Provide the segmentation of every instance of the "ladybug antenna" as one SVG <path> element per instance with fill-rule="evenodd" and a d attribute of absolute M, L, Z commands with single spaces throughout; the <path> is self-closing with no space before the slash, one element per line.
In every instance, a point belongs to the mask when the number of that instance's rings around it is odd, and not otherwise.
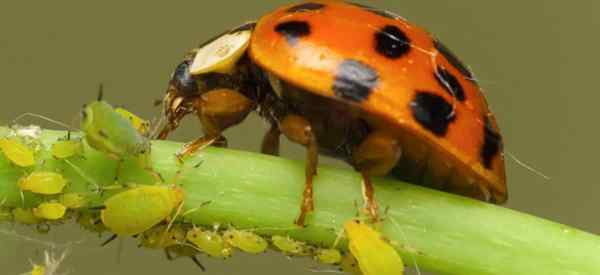
<path fill-rule="evenodd" d="M 97 101 L 102 101 L 103 97 L 103 83 L 100 83 L 99 86 L 97 98 Z"/>

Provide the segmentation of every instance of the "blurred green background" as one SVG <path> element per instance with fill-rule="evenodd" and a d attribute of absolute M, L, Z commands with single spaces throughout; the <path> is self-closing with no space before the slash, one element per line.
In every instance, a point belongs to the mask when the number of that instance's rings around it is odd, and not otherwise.
<path fill-rule="evenodd" d="M 568 1 L 448 1 L 430 0 L 410 1 L 391 0 L 387 1 L 356 1 L 391 10 L 435 33 L 461 57 L 475 72 L 499 121 L 506 144 L 506 151 L 552 178 L 548 181 L 529 171 L 507 156 L 507 169 L 510 198 L 507 207 L 570 225 L 596 234 L 600 233 L 598 214 L 600 187 L 597 180 L 599 125 L 597 73 L 600 1 L 590 0 Z M 23 112 L 35 112 L 68 123 L 78 116 L 80 105 L 95 99 L 99 81 L 105 84 L 105 99 L 149 118 L 156 116 L 160 110 L 152 106 L 153 100 L 161 98 L 172 70 L 187 50 L 215 34 L 261 15 L 287 1 L 133 1 L 35 1 L 2 1 L 0 6 L 0 118 L 4 124 Z M 57 243 L 75 242 L 63 268 L 74 274 L 192 274 L 200 272 L 191 262 L 183 259 L 169 263 L 160 252 L 136 249 L 134 241 L 126 241 L 119 256 L 116 241 L 108 247 L 99 247 L 101 240 L 94 235 L 81 233 L 75 225 L 54 229 L 46 236 L 34 235 L 31 229 L 2 225 L 0 233 L 0 274 L 19 274 L 28 270 L 30 260 L 39 262 L 44 246 L 1 232 L 16 231 L 20 234 Z M 289 259 L 279 254 L 248 256 L 239 254 L 226 262 L 201 258 L 209 270 L 206 274 L 310 274 L 315 264 L 308 260 Z M 241 126 L 227 132 L 231 147 L 257 151 L 266 125 L 254 116 Z M 189 120 L 172 138 L 186 142 L 199 135 L 197 121 Z M 302 159 L 304 155 L 299 147 L 285 143 L 283 149 L 286 157 Z"/>

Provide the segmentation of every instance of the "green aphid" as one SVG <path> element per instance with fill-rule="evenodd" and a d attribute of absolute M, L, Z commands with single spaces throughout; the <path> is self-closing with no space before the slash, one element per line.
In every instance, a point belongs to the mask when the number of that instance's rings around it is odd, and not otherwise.
<path fill-rule="evenodd" d="M 331 248 L 329 249 L 317 249 L 317 250 L 314 257 L 318 261 L 325 264 L 339 264 L 342 260 L 342 256 L 339 250 Z"/>
<path fill-rule="evenodd" d="M 66 185 L 67 181 L 61 174 L 53 172 L 47 171 L 35 171 L 30 174 L 25 176 L 19 180 L 18 185 L 22 191 L 29 191 L 33 193 L 47 195 L 53 195 L 61 193 Z"/>
<path fill-rule="evenodd" d="M 70 209 L 78 209 L 84 207 L 88 204 L 88 198 L 82 193 L 65 193 L 67 194 L 62 194 L 59 198 L 59 202 L 67 208 Z"/>
<path fill-rule="evenodd" d="M 56 202 L 45 202 L 32 209 L 32 212 L 34 216 L 40 219 L 49 220 L 58 220 L 64 217 L 67 209 L 65 206 L 60 203 Z"/>
<path fill-rule="evenodd" d="M 267 249 L 268 245 L 267 241 L 260 236 L 250 231 L 230 229 L 223 232 L 223 238 L 225 239 L 226 243 L 243 251 L 249 253 L 256 254 L 264 252 Z"/>
<path fill-rule="evenodd" d="M 32 225 L 41 223 L 43 220 L 37 217 L 33 214 L 32 209 L 16 208 L 12 210 L 12 214 L 16 222 L 28 225 Z"/>
<path fill-rule="evenodd" d="M 133 188 L 115 195 L 107 199 L 104 203 L 105 207 L 101 212 L 101 219 L 106 227 L 119 236 L 132 236 L 143 232 L 149 229 L 163 221 L 169 219 L 174 210 L 183 203 L 183 190 L 176 186 L 142 186 Z"/>
<path fill-rule="evenodd" d="M 227 258 L 231 256 L 232 250 L 223 239 L 221 235 L 217 232 L 213 231 L 206 231 L 199 228 L 192 228 L 187 232 L 186 236 L 186 240 L 193 244 L 197 248 L 202 252 L 210 256 L 220 258 Z"/>
<path fill-rule="evenodd" d="M 63 140 L 58 140 L 52 145 L 51 150 L 52 156 L 58 159 L 65 159 L 73 157 L 82 155 L 83 151 L 83 144 L 81 139 L 67 139 Z"/>
<path fill-rule="evenodd" d="M 274 235 L 271 240 L 273 245 L 280 250 L 285 253 L 291 255 L 305 256 L 310 254 L 311 250 L 310 246 L 303 242 L 297 241 L 292 239 L 288 236 L 282 236 Z"/>
<path fill-rule="evenodd" d="M 81 129 L 85 134 L 85 138 L 88 144 L 95 149 L 118 159 L 129 157 L 147 156 L 150 151 L 150 144 L 149 139 L 141 134 L 134 126 L 131 121 L 116 111 L 111 105 L 104 101 L 98 100 L 84 106 L 82 113 Z"/>
<path fill-rule="evenodd" d="M 35 164 L 34 150 L 23 143 L 19 138 L 14 137 L 12 138 L 0 138 L 0 149 L 8 160 L 20 167 L 29 167 Z"/>

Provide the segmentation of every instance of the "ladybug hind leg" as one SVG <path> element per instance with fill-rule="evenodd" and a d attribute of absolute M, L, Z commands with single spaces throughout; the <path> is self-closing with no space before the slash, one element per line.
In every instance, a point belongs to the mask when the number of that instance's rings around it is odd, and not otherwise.
<path fill-rule="evenodd" d="M 307 158 L 305 170 L 305 186 L 303 194 L 303 199 L 301 205 L 301 211 L 295 222 L 298 225 L 303 226 L 305 221 L 306 215 L 310 212 L 314 210 L 313 195 L 313 179 L 316 174 L 318 162 L 318 144 L 312 128 L 309 122 L 303 117 L 296 115 L 288 115 L 280 122 L 279 129 L 290 141 L 306 146 L 307 152 Z"/>
<path fill-rule="evenodd" d="M 369 177 L 376 176 L 383 176 L 389 173 L 397 163 L 401 156 L 401 148 L 397 139 L 392 135 L 381 131 L 377 131 L 369 134 L 352 152 L 352 164 L 355 169 L 360 172 L 363 178 L 363 196 L 365 203 L 365 210 L 374 222 L 378 222 L 378 205 L 374 196 L 374 190 Z"/>
<path fill-rule="evenodd" d="M 227 143 L 226 139 L 222 136 L 222 132 L 230 127 L 238 124 L 245 119 L 248 114 L 254 109 L 255 103 L 240 92 L 230 89 L 217 89 L 205 93 L 193 100 L 192 105 L 196 112 L 201 122 L 204 134 L 203 136 L 198 138 L 192 142 L 185 145 L 177 154 L 178 159 L 181 160 L 186 157 L 192 155 L 199 150 L 214 143 L 226 147 Z"/>

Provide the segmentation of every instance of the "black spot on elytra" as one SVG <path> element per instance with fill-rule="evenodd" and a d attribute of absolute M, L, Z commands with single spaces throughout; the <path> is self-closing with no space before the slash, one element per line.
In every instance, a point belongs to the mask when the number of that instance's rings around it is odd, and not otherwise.
<path fill-rule="evenodd" d="M 319 10 L 325 7 L 325 5 L 320 3 L 307 2 L 309 3 L 305 3 L 294 6 L 285 11 L 289 13 L 306 12 Z"/>
<path fill-rule="evenodd" d="M 397 59 L 406 54 L 410 51 L 410 41 L 404 32 L 397 27 L 392 25 L 387 25 L 377 32 L 375 35 L 376 48 L 377 52 L 389 58 L 393 59 Z"/>
<path fill-rule="evenodd" d="M 171 83 L 181 95 L 188 96 L 195 95 L 198 91 L 198 86 L 196 81 L 194 77 L 190 73 L 189 69 L 191 61 L 185 60 L 177 66 L 171 79 Z"/>
<path fill-rule="evenodd" d="M 413 116 L 420 125 L 437 136 L 445 136 L 449 126 L 456 118 L 452 105 L 449 103 L 442 97 L 430 92 L 422 91 L 417 91 L 415 98 L 410 104 Z"/>
<path fill-rule="evenodd" d="M 239 32 L 245 31 L 252 30 L 255 28 L 256 24 L 256 22 L 248 22 L 244 24 L 233 29 L 229 31 L 229 34 L 233 34 Z"/>
<path fill-rule="evenodd" d="M 499 133 L 493 128 L 489 119 L 485 116 L 484 135 L 484 142 L 482 146 L 480 154 L 483 165 L 488 169 L 492 169 L 492 162 L 495 156 L 499 154 L 502 147 L 502 139 Z"/>
<path fill-rule="evenodd" d="M 396 20 L 404 20 L 404 18 L 392 12 L 376 8 L 358 3 L 349 2 L 347 3 L 361 8 L 367 11 L 386 18 Z"/>
<path fill-rule="evenodd" d="M 473 74 L 472 73 L 453 52 L 438 40 L 434 38 L 433 43 L 434 41 L 434 46 L 449 62 L 451 64 L 463 74 L 463 76 L 470 80 L 474 80 Z"/>
<path fill-rule="evenodd" d="M 356 60 L 349 59 L 341 63 L 337 69 L 336 75 L 332 89 L 337 96 L 350 101 L 359 102 L 365 100 L 376 86 L 378 82 L 379 77 L 376 71 L 368 65 Z"/>
<path fill-rule="evenodd" d="M 303 21 L 290 21 L 278 24 L 275 28 L 275 31 L 285 36 L 288 41 L 288 43 L 292 45 L 296 45 L 300 38 L 304 37 L 309 35 L 311 31 L 310 26 L 307 22 Z"/>
<path fill-rule="evenodd" d="M 441 66 L 438 66 L 436 70 L 435 75 L 436 79 L 441 86 L 451 95 L 456 98 L 460 101 L 464 101 L 465 99 L 464 89 L 456 77 Z"/>

